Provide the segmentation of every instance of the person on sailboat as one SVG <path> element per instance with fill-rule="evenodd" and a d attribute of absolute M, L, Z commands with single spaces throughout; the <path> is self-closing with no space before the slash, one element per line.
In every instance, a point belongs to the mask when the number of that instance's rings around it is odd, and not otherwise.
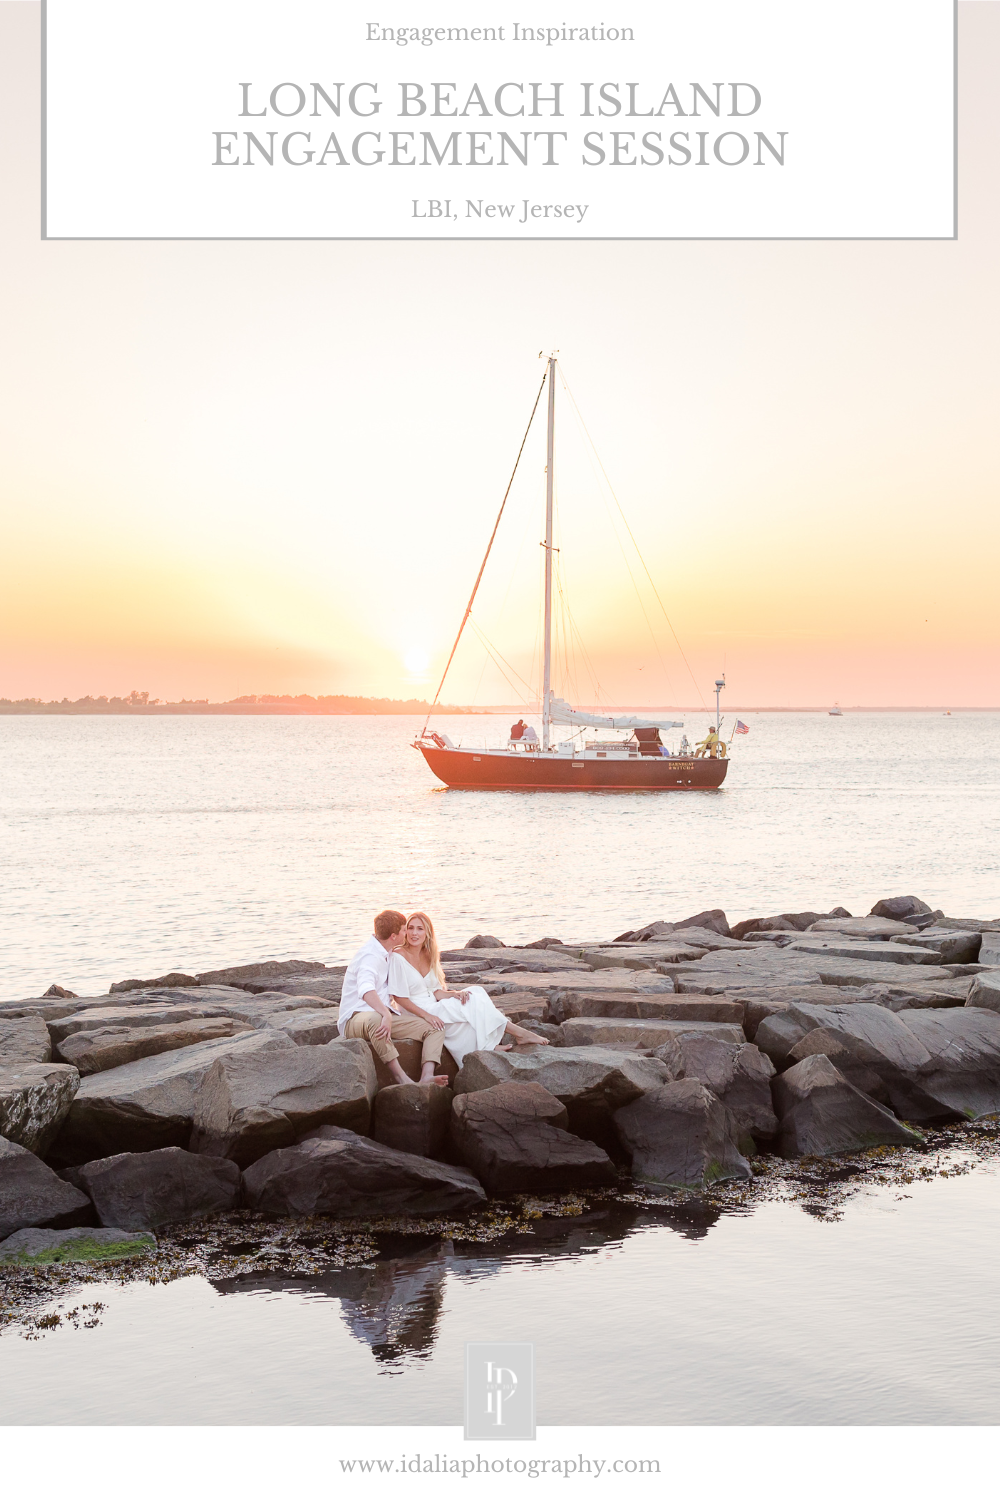
<path fill-rule="evenodd" d="M 719 737 L 715 728 L 710 725 L 705 739 L 697 744 L 694 757 L 701 758 L 707 754 L 710 758 L 718 758 Z"/>
<path fill-rule="evenodd" d="M 522 737 L 525 744 L 531 748 L 537 748 L 539 744 L 539 739 L 536 731 L 532 725 L 526 724 L 524 728 Z"/>
<path fill-rule="evenodd" d="M 443 1025 L 444 1043 L 460 1068 L 467 1054 L 474 1051 L 510 1050 L 501 1046 L 505 1033 L 510 1033 L 518 1044 L 548 1045 L 547 1039 L 516 1025 L 498 1010 L 484 988 L 478 985 L 462 991 L 447 989 L 433 924 L 427 913 L 415 912 L 407 919 L 402 946 L 390 957 L 388 985 L 393 1000 L 405 1010 L 433 1025 Z"/>
<path fill-rule="evenodd" d="M 422 1064 L 420 1082 L 447 1085 L 448 1075 L 438 1072 L 444 1043 L 444 1025 L 439 1019 L 403 1013 L 390 1000 L 388 973 L 392 956 L 405 940 L 406 917 L 396 910 L 384 910 L 374 918 L 374 932 L 348 965 L 344 978 L 338 1020 L 338 1030 L 343 1037 L 365 1040 L 372 1051 L 387 1067 L 395 1083 L 408 1084 L 413 1081 L 400 1066 L 394 1038 L 420 1041 Z M 404 1010 L 412 1012 L 414 1007 L 406 1006 Z"/>
<path fill-rule="evenodd" d="M 509 734 L 510 741 L 517 741 L 522 738 L 527 728 L 525 721 L 521 717 L 511 728 Z"/>

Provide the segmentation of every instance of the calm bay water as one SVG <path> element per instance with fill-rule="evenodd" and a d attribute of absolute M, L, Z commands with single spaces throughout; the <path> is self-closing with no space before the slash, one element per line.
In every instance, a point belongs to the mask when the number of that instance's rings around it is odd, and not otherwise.
<path fill-rule="evenodd" d="M 763 1204 L 750 1213 L 599 1210 L 576 1220 L 545 1221 L 513 1247 L 422 1245 L 358 1269 L 298 1283 L 264 1278 L 239 1284 L 188 1278 L 167 1285 L 83 1286 L 60 1297 L 63 1310 L 99 1299 L 104 1305 L 97 1328 L 63 1326 L 33 1342 L 12 1330 L 0 1336 L 1 1424 L 382 1424 L 454 1426 L 462 1421 L 463 1347 L 467 1339 L 534 1342 L 541 1426 L 713 1424 L 995 1424 L 1000 1416 L 1000 1363 L 996 1358 L 1000 1287 L 993 1268 L 1000 1220 L 998 1181 L 988 1165 L 962 1177 L 864 1193 L 833 1223 L 786 1203 Z"/>
<path fill-rule="evenodd" d="M 270 958 L 345 959 L 368 931 L 372 914 L 383 905 L 428 909 L 450 945 L 486 930 L 512 943 L 550 935 L 568 940 L 610 938 L 627 927 L 721 905 L 731 918 L 790 909 L 825 910 L 838 903 L 860 913 L 887 894 L 914 893 L 954 915 L 993 917 L 1000 913 L 1000 763 L 995 714 L 848 714 L 841 719 L 815 714 L 744 714 L 752 733 L 737 740 L 727 781 L 717 793 L 536 794 L 452 792 L 439 787 L 409 743 L 420 722 L 411 718 L 0 718 L 0 816 L 3 880 L 0 998 L 37 995 L 55 981 L 83 994 L 104 993 L 112 981 Z M 481 717 L 440 721 L 456 739 L 498 742 L 510 719 Z"/>

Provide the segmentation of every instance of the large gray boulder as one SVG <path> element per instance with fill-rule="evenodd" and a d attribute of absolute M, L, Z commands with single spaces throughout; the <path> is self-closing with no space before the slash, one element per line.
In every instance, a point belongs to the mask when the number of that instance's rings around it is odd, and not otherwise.
<path fill-rule="evenodd" d="M 28 1063 L 0 1069 L 0 1135 L 43 1157 L 48 1152 L 71 1108 L 72 1102 L 80 1086 L 80 1075 L 74 1067 L 57 1063 Z"/>
<path fill-rule="evenodd" d="M 911 895 L 879 900 L 871 910 L 871 916 L 902 920 L 906 917 L 930 913 L 933 909 L 917 897 Z"/>
<path fill-rule="evenodd" d="M 806 930 L 811 934 L 822 933 L 832 933 L 847 937 L 882 940 L 889 940 L 896 935 L 913 935 L 913 929 L 904 922 L 881 917 L 849 918 L 839 918 L 829 917 L 819 919 Z"/>
<path fill-rule="evenodd" d="M 965 1003 L 967 1007 L 979 1009 L 988 1009 L 1000 1014 L 1000 973 L 980 972 L 972 980 Z"/>
<path fill-rule="evenodd" d="M 342 1217 L 401 1214 L 436 1215 L 464 1213 L 484 1205 L 487 1198 L 479 1182 L 467 1169 L 398 1151 L 336 1126 L 324 1126 L 294 1146 L 275 1150 L 254 1163 L 243 1173 L 243 1202 L 249 1209 L 284 1216 L 298 1217 L 320 1214 Z"/>
<path fill-rule="evenodd" d="M 691 926 L 676 930 L 670 941 L 672 946 L 679 944 L 701 950 L 715 952 L 727 951 L 736 953 L 747 950 L 748 945 L 744 942 L 710 928 L 697 926 Z"/>
<path fill-rule="evenodd" d="M 51 1042 L 46 1024 L 40 1016 L 30 1015 L 7 1019 L 0 1009 L 0 1070 L 29 1063 L 45 1063 L 51 1060 Z"/>
<path fill-rule="evenodd" d="M 298 1046 L 322 1046 L 336 1040 L 339 1036 L 338 1023 L 339 1007 L 330 1007 L 323 1009 L 296 1010 L 275 1015 L 268 1023 L 271 1028 L 283 1031 Z"/>
<path fill-rule="evenodd" d="M 587 1046 L 597 1046 L 613 1048 L 656 1048 L 669 1039 L 686 1034 L 710 1035 L 733 1043 L 746 1041 L 740 1024 L 693 1019 L 677 1020 L 656 1019 L 650 1020 L 577 1017 L 561 1023 L 559 1043 L 561 1047 L 577 1048 Z"/>
<path fill-rule="evenodd" d="M 697 1079 L 684 1079 L 654 1088 L 634 1102 L 616 1111 L 613 1118 L 620 1142 L 630 1158 L 634 1179 L 660 1186 L 679 1185 L 704 1187 L 723 1179 L 749 1179 L 753 1175 L 749 1164 L 738 1149 L 731 1117 L 717 1096 Z"/>
<path fill-rule="evenodd" d="M 340 1004 L 345 970 L 330 969 L 326 975 L 310 976 L 297 979 L 262 981 L 247 981 L 240 986 L 248 995 L 265 994 L 275 997 L 280 994 L 290 999 L 299 999 L 307 1005 Z"/>
<path fill-rule="evenodd" d="M 94 1210 L 91 1201 L 83 1192 L 63 1180 L 31 1151 L 0 1136 L 0 1240 L 21 1229 L 30 1227 L 63 1228 L 94 1223 Z"/>
<path fill-rule="evenodd" d="M 901 946 L 917 947 L 924 951 L 930 950 L 938 955 L 937 962 L 941 964 L 962 964 L 973 963 L 979 960 L 982 941 L 981 934 L 939 928 L 932 926 L 919 931 L 893 937 L 891 943 Z"/>
<path fill-rule="evenodd" d="M 473 1171 L 492 1196 L 522 1193 L 563 1193 L 615 1185 L 618 1175 L 607 1153 L 590 1141 L 582 1140 L 567 1131 L 568 1115 L 564 1105 L 539 1084 L 503 1083 L 488 1089 L 456 1096 L 452 1109 L 451 1136 L 458 1158 Z"/>
<path fill-rule="evenodd" d="M 858 1089 L 881 1104 L 888 1105 L 890 1100 L 889 1088 L 871 1065 L 872 1054 L 865 1044 L 852 1036 L 823 1027 L 819 1027 L 806 1033 L 788 1053 L 786 1064 L 789 1068 L 811 1056 L 822 1055 L 827 1057 L 847 1080 Z"/>
<path fill-rule="evenodd" d="M 455 1081 L 454 1090 L 457 1095 L 489 1088 L 504 1082 L 538 1083 L 569 1108 L 571 1121 L 575 1106 L 597 1107 L 612 1111 L 639 1097 L 649 1089 L 669 1080 L 669 1072 L 660 1060 L 594 1046 L 582 1047 L 536 1048 L 524 1053 L 476 1052 L 467 1055 Z"/>
<path fill-rule="evenodd" d="M 677 942 L 672 944 L 653 943 L 638 945 L 625 945 L 606 948 L 574 950 L 591 970 L 616 969 L 654 970 L 658 962 L 673 962 L 694 961 L 703 956 L 708 948 L 688 943 Z"/>
<path fill-rule="evenodd" d="M 101 1225 L 134 1230 L 150 1230 L 162 1224 L 198 1219 L 236 1207 L 240 1188 L 240 1170 L 234 1162 L 172 1147 L 150 1152 L 120 1154 L 87 1163 L 73 1173 L 92 1201 Z"/>
<path fill-rule="evenodd" d="M 939 1104 L 942 1118 L 950 1113 L 972 1119 L 1000 1112 L 1000 1016 L 992 1009 L 962 1007 L 901 1012 L 900 1016 L 916 1039 L 930 1053 L 930 1063 L 924 1070 L 921 1083 L 926 1092 Z"/>
<path fill-rule="evenodd" d="M 246 1023 L 227 1017 L 217 1017 L 177 1021 L 165 1024 L 140 1026 L 116 1025 L 78 1031 L 57 1044 L 56 1051 L 60 1060 L 73 1066 L 84 1076 L 123 1066 L 134 1061 L 196 1045 L 201 1042 L 243 1034 L 252 1029 Z"/>
<path fill-rule="evenodd" d="M 694 1079 L 708 1087 L 725 1106 L 733 1120 L 740 1149 L 746 1155 L 753 1154 L 756 1142 L 768 1141 L 776 1134 L 778 1126 L 772 1103 L 771 1082 L 776 1070 L 769 1058 L 754 1045 L 746 1042 L 740 1043 L 688 1032 L 658 1048 L 654 1055 L 664 1062 L 675 1079 Z"/>
<path fill-rule="evenodd" d="M 825 1054 L 805 1058 L 775 1079 L 773 1085 L 774 1100 L 780 1123 L 777 1148 L 785 1158 L 806 1155 L 827 1156 L 860 1151 L 879 1145 L 921 1145 L 923 1138 L 850 1083 Z"/>
<path fill-rule="evenodd" d="M 883 1006 L 869 1003 L 856 1003 L 845 1005 L 793 1005 L 785 1016 L 772 1018 L 758 1028 L 757 1044 L 763 1046 L 760 1034 L 777 1023 L 801 1027 L 801 1034 L 790 1043 L 789 1052 L 808 1031 L 824 1028 L 844 1038 L 856 1062 L 870 1068 L 882 1081 L 893 1109 L 900 1117 L 917 1123 L 953 1117 L 953 1111 L 939 1100 L 928 1087 L 925 1076 L 931 1065 L 931 1055 L 902 1014 L 897 1014 Z M 790 1060 L 788 1055 L 780 1062 L 769 1052 L 779 1069 Z M 910 1015 L 960 1013 L 959 1012 L 914 1012 Z"/>
<path fill-rule="evenodd" d="M 333 1019 L 339 1008 L 336 1003 L 315 995 L 291 995 L 269 991 L 264 993 L 245 993 L 238 999 L 215 1000 L 215 1004 L 220 1012 L 259 1028 L 280 1027 L 294 1015 L 325 1009 Z"/>
<path fill-rule="evenodd" d="M 220 986 L 240 987 L 247 982 L 254 981 L 279 980 L 327 973 L 326 966 L 319 962 L 299 960 L 275 961 L 271 960 L 203 972 L 195 976 L 179 972 L 174 972 L 157 978 L 145 980 L 130 979 L 111 984 L 110 994 L 124 994 L 141 990 Z"/>
<path fill-rule="evenodd" d="M 673 931 L 683 931 L 689 929 L 703 929 L 724 936 L 729 936 L 730 928 L 724 911 L 720 908 L 702 911 L 686 919 L 673 923 Z"/>
<path fill-rule="evenodd" d="M 695 995 L 680 996 L 672 993 L 657 997 L 638 995 L 628 991 L 607 993 L 570 992 L 553 994 L 547 1003 L 551 1020 L 564 1022 L 577 1017 L 646 1020 L 706 1021 L 741 1025 L 743 1018 L 743 1007 L 739 1001 L 726 997 Z"/>
<path fill-rule="evenodd" d="M 71 998 L 51 997 L 47 996 L 0 1003 L 0 1012 L 6 1020 L 31 1015 L 39 1016 L 46 1022 L 101 1003 L 100 998 L 75 997 Z"/>
<path fill-rule="evenodd" d="M 664 964 L 663 969 L 672 976 L 678 994 L 729 994 L 819 983 L 829 986 L 862 986 L 880 983 L 899 983 L 902 974 L 908 981 L 916 975 L 922 984 L 953 978 L 950 967 L 928 963 L 900 963 L 900 956 L 917 952 L 888 944 L 895 962 L 874 961 L 870 952 L 861 953 L 868 945 L 858 941 L 854 957 L 838 957 L 814 939 L 814 934 L 807 934 L 782 949 L 768 943 L 747 943 L 740 952 L 709 953 L 695 964 Z"/>
<path fill-rule="evenodd" d="M 367 1134 L 377 1087 L 374 1060 L 369 1046 L 361 1039 L 341 1040 L 322 1047 L 299 1047 L 291 1043 L 281 1049 L 223 1055 L 214 1061 L 201 1082 L 194 1102 L 191 1150 L 231 1159 L 244 1168 L 277 1148 L 292 1145 L 297 1138 L 323 1124 L 339 1125 L 358 1134 Z"/>
<path fill-rule="evenodd" d="M 156 1250 L 156 1238 L 150 1234 L 113 1228 L 88 1226 L 65 1229 L 51 1229 L 31 1228 L 18 1230 L 0 1242 L 0 1261 L 42 1264 L 56 1262 L 115 1259 Z"/>
<path fill-rule="evenodd" d="M 785 1013 L 790 1008 L 791 1000 L 765 998 L 761 996 L 755 995 L 746 997 L 743 1003 L 744 1012 L 743 1029 L 748 1041 L 756 1043 L 756 1031 L 763 1021 L 774 1015 Z"/>
<path fill-rule="evenodd" d="M 47 1028 L 54 1045 L 59 1047 L 73 1034 L 122 1027 L 133 1029 L 176 1025 L 204 1019 L 227 1019 L 225 1012 L 208 1003 L 185 1001 L 176 1002 L 162 999 L 146 1004 L 104 1004 L 86 1008 L 64 1018 L 50 1021 Z"/>
<path fill-rule="evenodd" d="M 164 989 L 197 986 L 197 977 L 177 971 L 145 981 L 133 979 L 112 983 L 109 989 L 109 995 L 122 994 L 149 989 Z"/>
<path fill-rule="evenodd" d="M 849 918 L 850 914 L 843 908 L 834 908 L 830 913 L 821 913 L 807 911 L 780 914 L 772 917 L 747 919 L 733 925 L 730 930 L 730 934 L 733 938 L 742 939 L 752 932 L 806 931 L 813 924 L 825 919 L 840 918 Z"/>
<path fill-rule="evenodd" d="M 759 1021 L 754 1033 L 754 1043 L 770 1060 L 775 1067 L 780 1070 L 789 1064 L 790 1052 L 812 1027 L 809 1022 L 796 1015 L 794 1002 L 780 1002 L 782 1008 L 776 1008 Z"/>
<path fill-rule="evenodd" d="M 834 1056 L 837 1065 L 853 1083 L 888 1103 L 899 1117 L 918 1124 L 964 1117 L 974 1118 L 1000 1110 L 1000 1016 L 981 1008 L 962 1007 L 892 1010 L 876 1005 L 859 1003 L 840 1006 L 794 1005 L 786 1015 L 761 1024 L 757 1036 L 777 1023 L 802 1027 L 802 1036 L 794 1039 L 784 1059 L 778 1066 L 799 1060 L 815 1049 Z M 836 1036 L 843 1050 L 837 1052 L 833 1041 L 825 1037 L 804 1043 L 807 1034 L 821 1029 Z M 876 1074 L 881 1086 L 877 1088 L 869 1075 Z"/>
<path fill-rule="evenodd" d="M 991 966 L 1000 966 L 1000 932 L 992 931 L 985 931 L 981 936 L 979 952 L 977 956 L 979 962 L 984 965 Z"/>
<path fill-rule="evenodd" d="M 197 975 L 198 984 L 203 987 L 216 985 L 241 987 L 244 983 L 268 980 L 283 980 L 325 975 L 329 972 L 326 965 L 318 961 L 296 960 L 268 960 L 202 972 Z"/>
<path fill-rule="evenodd" d="M 787 951 L 791 955 L 808 955 L 817 961 L 830 959 L 877 963 L 882 966 L 888 964 L 941 966 L 945 961 L 936 951 L 913 944 L 904 944 L 895 938 L 885 942 L 870 939 L 856 940 L 809 932 L 801 936 L 789 945 Z"/>
<path fill-rule="evenodd" d="M 223 1038 L 145 1059 L 84 1078 L 50 1154 L 59 1165 L 75 1165 L 127 1151 L 142 1152 L 173 1146 L 186 1148 L 190 1140 L 197 1094 L 206 1075 L 219 1056 L 233 1052 L 260 1054 L 269 1050 L 294 1050 L 294 1044 L 281 1033 L 252 1031 L 233 1038 Z"/>
<path fill-rule="evenodd" d="M 431 1084 L 408 1083 L 404 1085 L 395 1084 L 381 1088 L 375 1095 L 372 1117 L 371 1135 L 378 1143 L 415 1155 L 437 1157 L 444 1153 L 448 1140 L 453 1098 L 451 1089 Z"/>

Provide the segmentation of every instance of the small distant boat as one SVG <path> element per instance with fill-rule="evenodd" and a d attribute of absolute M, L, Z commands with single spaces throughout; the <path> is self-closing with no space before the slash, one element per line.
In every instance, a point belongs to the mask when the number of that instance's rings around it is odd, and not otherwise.
<path fill-rule="evenodd" d="M 839 705 L 836 703 L 828 712 L 830 716 L 843 716 L 843 711 Z"/>
<path fill-rule="evenodd" d="M 725 686 L 724 676 L 716 681 L 715 743 L 708 755 L 693 753 L 685 735 L 678 752 L 672 753 L 662 742 L 661 731 L 683 730 L 683 722 L 636 715 L 614 716 L 579 711 L 557 696 L 552 687 L 552 606 L 555 392 L 556 358 L 550 356 L 535 408 L 547 381 L 548 412 L 544 560 L 544 639 L 542 659 L 541 739 L 534 733 L 512 736 L 505 747 L 456 746 L 447 735 L 428 731 L 428 722 L 413 743 L 434 775 L 451 788 L 485 790 L 651 790 L 670 791 L 718 788 L 725 779 L 729 765 L 727 744 L 721 733 L 719 694 Z M 476 595 L 489 555 L 488 548 L 431 710 L 436 705 Z M 571 730 L 574 736 L 560 743 L 551 742 L 554 725 Z M 605 731 L 603 737 L 581 743 L 581 730 Z M 609 731 L 622 733 L 624 738 L 607 738 Z"/>

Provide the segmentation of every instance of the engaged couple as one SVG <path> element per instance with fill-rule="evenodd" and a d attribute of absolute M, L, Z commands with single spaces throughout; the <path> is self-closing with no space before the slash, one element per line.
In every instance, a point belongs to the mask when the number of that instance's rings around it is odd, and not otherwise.
<path fill-rule="evenodd" d="M 481 985 L 459 991 L 447 989 L 432 921 L 425 913 L 417 912 L 408 918 L 396 910 L 381 911 L 374 920 L 374 933 L 351 961 L 344 977 L 338 1024 L 341 1036 L 364 1039 L 400 1085 L 413 1082 L 399 1064 L 395 1042 L 401 1039 L 421 1042 L 421 1083 L 448 1084 L 448 1076 L 438 1071 L 445 1044 L 459 1068 L 468 1052 L 510 1049 L 502 1040 L 508 1032 L 516 1043 L 546 1045 L 548 1040 L 514 1024 L 498 1010 Z"/>

